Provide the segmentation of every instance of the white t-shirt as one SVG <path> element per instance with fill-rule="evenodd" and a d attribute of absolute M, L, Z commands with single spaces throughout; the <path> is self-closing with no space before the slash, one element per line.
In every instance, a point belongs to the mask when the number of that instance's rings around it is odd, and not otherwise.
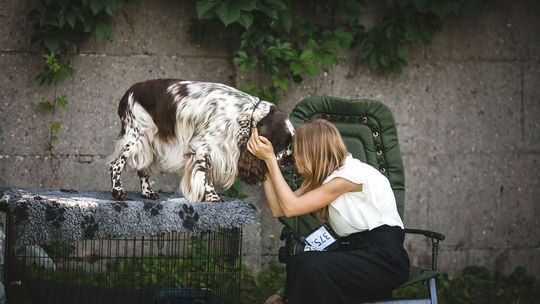
<path fill-rule="evenodd" d="M 341 237 L 354 233 L 372 229 L 384 225 L 404 227 L 403 223 L 398 213 L 395 198 L 388 179 L 375 168 L 356 159 L 349 153 L 344 161 L 344 165 L 330 174 L 323 182 L 324 184 L 337 177 L 341 177 L 354 183 L 363 185 L 363 190 L 359 192 L 347 192 L 341 195 L 329 204 L 328 210 L 329 212 L 328 221 L 333 230 Z"/>

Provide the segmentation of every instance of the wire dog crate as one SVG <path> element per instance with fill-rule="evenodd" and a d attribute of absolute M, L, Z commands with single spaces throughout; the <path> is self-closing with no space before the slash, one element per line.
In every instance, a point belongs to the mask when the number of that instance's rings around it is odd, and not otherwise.
<path fill-rule="evenodd" d="M 101 202 L 89 213 L 87 203 L 72 209 L 78 204 L 72 200 L 65 203 L 66 198 L 57 199 L 40 195 L 21 195 L 3 195 L 0 207 L 6 214 L 6 248 L 4 281 L 8 303 L 16 303 L 123 304 L 172 304 L 197 303 L 220 304 L 239 303 L 240 297 L 242 239 L 242 225 L 253 223 L 254 210 L 241 202 L 227 202 L 219 204 L 190 204 L 173 200 L 145 205 L 141 202 L 129 202 L 119 210 L 116 202 Z M 143 236 L 134 236 L 121 231 L 130 225 L 134 227 L 148 225 L 140 229 L 150 233 Z M 154 225 L 181 225 L 177 232 L 160 232 L 163 228 Z M 127 219 L 139 219 L 140 223 L 122 222 Z M 111 218 L 111 214 L 120 214 L 126 218 Z M 118 222 L 114 230 L 107 230 L 113 222 Z M 103 237 L 115 230 L 115 237 Z M 235 223 L 232 227 L 222 223 Z"/>
<path fill-rule="evenodd" d="M 83 304 L 128 303 L 235 303 L 239 302 L 240 277 L 241 229 L 221 229 L 202 233 L 178 233 L 174 232 L 142 237 L 112 239 L 90 240 L 68 243 L 57 243 L 47 246 L 32 245 L 15 249 L 10 246 L 9 233 L 6 261 L 5 278 L 8 283 L 7 292 L 11 303 L 79 303 Z"/>

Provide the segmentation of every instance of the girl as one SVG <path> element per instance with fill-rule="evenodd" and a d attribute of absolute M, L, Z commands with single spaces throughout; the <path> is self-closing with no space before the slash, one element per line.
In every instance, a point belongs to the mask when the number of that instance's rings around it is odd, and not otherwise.
<path fill-rule="evenodd" d="M 291 217 L 312 213 L 320 220 L 326 220 L 335 233 L 340 236 L 339 247 L 331 251 L 306 251 L 291 257 L 287 264 L 287 276 L 283 301 L 289 303 L 356 303 L 390 296 L 391 291 L 406 281 L 409 273 L 409 259 L 403 247 L 404 234 L 402 222 L 397 210 L 395 198 L 387 178 L 374 168 L 354 158 L 348 152 L 337 129 L 330 123 L 324 120 L 315 120 L 298 128 L 293 139 L 293 152 L 298 172 L 304 176 L 304 180 L 298 190 L 294 192 L 290 189 L 278 166 L 272 145 L 266 138 L 259 136 L 255 127 L 247 146 L 248 150 L 254 155 L 265 162 L 268 168 L 268 173 L 264 182 L 264 189 L 268 204 L 274 217 Z"/>

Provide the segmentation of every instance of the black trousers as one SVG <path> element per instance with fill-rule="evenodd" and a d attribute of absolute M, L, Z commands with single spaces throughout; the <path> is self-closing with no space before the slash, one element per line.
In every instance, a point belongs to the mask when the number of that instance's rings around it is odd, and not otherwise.
<path fill-rule="evenodd" d="M 332 251 L 313 251 L 303 252 L 291 257 L 286 266 L 287 275 L 285 293 L 288 303 L 295 304 L 307 303 L 311 304 L 320 303 L 356 303 L 389 297 L 392 290 L 399 286 L 407 280 L 409 273 L 409 258 L 403 246 L 404 232 L 400 227 L 391 227 L 385 225 L 372 230 L 354 234 L 341 239 L 339 247 Z"/>

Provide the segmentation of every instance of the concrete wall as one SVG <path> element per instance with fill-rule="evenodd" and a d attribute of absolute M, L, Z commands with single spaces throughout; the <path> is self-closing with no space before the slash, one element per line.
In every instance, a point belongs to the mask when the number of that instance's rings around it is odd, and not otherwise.
<path fill-rule="evenodd" d="M 405 226 L 432 229 L 445 233 L 448 239 L 441 244 L 440 269 L 453 274 L 468 265 L 484 265 L 493 270 L 512 271 L 518 265 L 527 266 L 530 272 L 540 276 L 540 231 L 539 227 L 540 164 L 540 4 L 532 0 L 515 1 L 497 1 L 476 14 L 447 20 L 445 29 L 429 47 L 416 47 L 405 72 L 400 77 L 369 72 L 364 65 L 355 70 L 353 59 L 345 54 L 335 68 L 290 90 L 282 99 L 279 107 L 289 112 L 302 97 L 318 94 L 350 98 L 371 98 L 383 101 L 391 107 L 396 118 L 406 170 L 407 188 Z M 243 83 L 248 76 L 237 72 L 231 62 L 231 55 L 225 43 L 213 42 L 197 45 L 190 43 L 186 32 L 194 12 L 192 1 L 145 1 L 127 6 L 118 16 L 112 38 L 104 43 L 87 42 L 79 55 L 73 56 L 74 75 L 56 88 L 39 87 L 34 79 L 40 69 L 39 50 L 29 44 L 31 28 L 27 21 L 30 1 L 6 0 L 0 9 L 0 184 L 22 187 L 55 187 L 108 190 L 109 180 L 106 163 L 119 129 L 116 108 L 119 99 L 132 82 L 151 78 L 168 77 L 221 82 L 233 85 Z M 245 262 L 258 270 L 276 259 L 280 226 L 270 215 L 265 205 L 261 187 L 249 187 L 250 199 L 259 209 L 260 225 L 245 229 Z M 58 111 L 53 118 L 63 123 L 56 146 L 58 158 L 51 161 L 44 152 L 50 115 L 37 112 L 39 102 L 53 97 L 56 92 L 67 95 L 70 103 L 67 109 Z M 427 241 L 414 237 L 407 240 L 407 247 L 415 263 L 428 263 L 430 251 Z M 157 189 L 172 191 L 177 189 L 179 178 L 169 173 L 155 177 Z M 135 173 L 124 174 L 127 189 L 138 189 Z M 52 180 L 51 163 L 58 169 L 59 180 Z M 368 17 L 377 15 L 368 9 Z"/>

